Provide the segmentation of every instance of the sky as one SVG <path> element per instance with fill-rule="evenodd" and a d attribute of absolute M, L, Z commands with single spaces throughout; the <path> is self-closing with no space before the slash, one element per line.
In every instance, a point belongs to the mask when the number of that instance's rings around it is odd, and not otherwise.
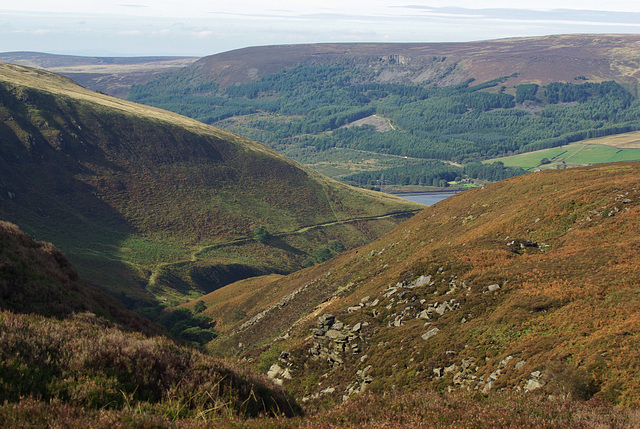
<path fill-rule="evenodd" d="M 105 56 L 154 56 L 159 55 L 204 56 L 250 46 L 282 44 L 355 42 L 456 42 L 527 36 L 582 33 L 640 33 L 640 2 L 625 0 L 538 0 L 519 6 L 512 0 L 242 0 L 99 0 L 0 0 L 0 52 L 31 51 L 72 55 Z"/>

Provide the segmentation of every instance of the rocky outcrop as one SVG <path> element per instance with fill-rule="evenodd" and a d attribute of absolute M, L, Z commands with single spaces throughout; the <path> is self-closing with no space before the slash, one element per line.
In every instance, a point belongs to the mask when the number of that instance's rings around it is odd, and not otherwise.
<path fill-rule="evenodd" d="M 362 344 L 363 340 L 360 334 L 362 327 L 368 325 L 368 322 L 358 322 L 352 326 L 343 324 L 342 322 L 330 314 L 324 314 L 318 318 L 317 325 L 312 331 L 314 337 L 312 345 L 308 352 L 315 358 L 325 360 L 331 367 L 343 364 L 343 357 L 345 353 L 357 354 L 362 351 Z"/>

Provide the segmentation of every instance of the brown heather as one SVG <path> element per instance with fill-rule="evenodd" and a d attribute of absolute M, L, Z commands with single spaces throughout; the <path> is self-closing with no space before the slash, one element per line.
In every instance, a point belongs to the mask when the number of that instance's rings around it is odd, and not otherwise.
<path fill-rule="evenodd" d="M 124 309 L 111 298 L 82 282 L 73 268 L 61 252 L 50 244 L 33 241 L 12 224 L 0 221 L 0 404 L 4 403 L 0 412 L 0 427 L 67 427 L 84 424 L 88 427 L 106 427 L 116 422 L 137 427 L 171 426 L 170 421 L 196 418 L 202 421 L 233 416 L 292 415 L 300 412 L 299 407 L 280 390 L 262 377 L 228 360 L 210 357 L 188 347 L 178 345 L 168 338 L 150 335 L 161 330 Z"/>
<path fill-rule="evenodd" d="M 140 334 L 126 333 L 90 313 L 79 314 L 63 321 L 32 315 L 18 315 L 7 311 L 0 313 L 0 397 L 5 401 L 5 407 L 31 397 L 44 403 L 61 404 L 87 410 L 100 410 L 109 409 L 143 413 L 173 419 L 227 415 L 255 416 L 264 415 L 292 415 L 299 412 L 297 405 L 263 379 L 229 362 L 207 356 L 187 347 L 182 347 L 163 337 L 147 337 Z"/>
<path fill-rule="evenodd" d="M 5 427 L 38 428 L 42 427 L 59 428 L 77 427 L 96 428 L 184 428 L 188 429 L 211 428 L 283 428 L 365 428 L 380 429 L 413 428 L 463 428 L 467 429 L 502 428 L 552 428 L 615 429 L 636 428 L 640 426 L 640 414 L 636 411 L 612 407 L 604 402 L 548 399 L 540 395 L 506 394 L 494 394 L 489 398 L 460 393 L 446 394 L 421 390 L 405 394 L 394 394 L 383 397 L 379 395 L 364 394 L 328 411 L 301 417 L 243 418 L 233 415 L 221 415 L 202 414 L 187 418 L 177 419 L 147 412 L 140 408 L 126 407 L 120 410 L 112 409 L 86 409 L 55 400 L 47 402 L 26 398 L 17 403 L 6 403 L 0 407 L 0 423 Z"/>
<path fill-rule="evenodd" d="M 348 387 L 361 383 L 357 372 L 367 370 L 370 378 L 364 389 L 374 395 L 387 395 L 395 391 L 428 390 L 478 393 L 481 397 L 522 392 L 531 380 L 542 382 L 529 395 L 539 392 L 557 398 L 603 401 L 632 408 L 640 407 L 640 302 L 637 295 L 640 282 L 640 163 L 620 163 L 569 170 L 533 173 L 462 193 L 428 208 L 370 245 L 339 255 L 324 264 L 283 277 L 252 280 L 251 290 L 242 282 L 203 297 L 214 320 L 219 313 L 225 331 L 210 344 L 211 351 L 235 353 L 253 360 L 255 367 L 265 372 L 274 362 L 289 369 L 292 379 L 283 381 L 286 389 L 309 410 L 329 410 L 345 396 L 358 397 Z M 335 348 L 330 341 L 324 357 L 312 357 L 318 316 L 332 314 L 344 324 L 345 335 L 360 323 L 356 339 L 359 349 L 355 354 L 349 344 L 334 355 L 343 363 L 331 363 L 328 357 Z M 419 316 L 430 304 L 455 301 L 440 315 L 432 311 L 428 320 Z M 430 276 L 430 284 L 411 288 L 420 276 Z M 438 333 L 425 341 L 421 336 L 434 327 Z M 358 305 L 368 296 L 368 303 L 379 300 L 376 306 Z"/>

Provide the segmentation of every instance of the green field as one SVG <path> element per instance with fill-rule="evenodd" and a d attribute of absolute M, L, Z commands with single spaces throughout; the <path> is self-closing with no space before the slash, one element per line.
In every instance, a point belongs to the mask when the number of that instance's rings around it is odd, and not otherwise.
<path fill-rule="evenodd" d="M 640 134 L 635 132 L 600 138 L 586 140 L 558 147 L 493 159 L 484 162 L 489 163 L 499 161 L 509 167 L 519 167 L 531 171 L 541 169 L 554 169 L 568 167 L 573 167 L 604 163 L 640 160 L 640 149 L 637 144 Z M 550 162 L 542 162 L 545 158 Z"/>

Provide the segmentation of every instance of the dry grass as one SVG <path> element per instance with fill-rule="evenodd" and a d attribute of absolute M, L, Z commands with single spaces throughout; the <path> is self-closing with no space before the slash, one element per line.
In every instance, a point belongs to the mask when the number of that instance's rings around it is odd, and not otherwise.
<path fill-rule="evenodd" d="M 289 351 L 291 357 L 286 361 L 295 380 L 284 384 L 298 399 L 335 387 L 333 395 L 321 395 L 314 406 L 339 401 L 358 372 L 371 364 L 373 381 L 366 389 L 382 396 L 395 388 L 418 389 L 484 389 L 488 377 L 500 368 L 500 373 L 490 391 L 523 389 L 533 372 L 539 371 L 546 383 L 543 389 L 547 394 L 596 398 L 629 407 L 640 407 L 639 343 L 637 286 L 640 282 L 637 253 L 640 228 L 640 177 L 637 163 L 625 163 L 571 170 L 530 174 L 460 194 L 428 208 L 376 242 L 316 267 L 270 282 L 271 290 L 296 295 L 284 305 L 271 308 L 268 315 L 248 329 L 219 337 L 212 343 L 222 347 L 243 342 L 245 355 L 258 364 L 273 354 L 269 349 Z M 311 331 L 317 320 L 306 316 L 321 308 L 315 317 L 328 312 L 348 326 L 367 323 L 360 331 L 361 352 L 341 351 L 342 365 L 333 366 L 322 359 L 314 360 L 308 352 L 314 340 Z M 428 305 L 454 299 L 460 307 L 425 320 L 417 317 Z M 406 285 L 420 276 L 432 276 L 433 286 L 411 289 L 396 286 Z M 453 382 L 464 360 L 473 360 L 473 370 L 465 375 L 469 382 Z M 350 309 L 366 298 L 379 301 L 375 308 Z M 434 326 L 440 331 L 426 342 L 421 336 Z M 311 285 L 319 285 L 322 295 L 310 296 Z M 441 378 L 433 374 L 448 367 L 454 368 Z M 244 308 L 247 297 L 235 303 Z M 508 363 L 502 368 L 500 362 L 509 357 Z M 249 310 L 244 321 L 255 315 Z M 266 337 L 275 341 L 263 345 Z M 489 292 L 489 285 L 500 286 Z M 394 286 L 397 291 L 385 296 Z"/>
<path fill-rule="evenodd" d="M 300 411 L 297 406 L 280 391 L 265 380 L 230 362 L 206 356 L 190 348 L 178 346 L 171 341 L 161 337 L 147 337 L 139 334 L 125 333 L 105 321 L 89 313 L 79 314 L 64 321 L 14 314 L 6 311 L 0 314 L 0 400 L 18 404 L 22 398 L 32 397 L 45 402 L 59 403 L 85 410 L 113 409 L 123 411 L 138 411 L 171 419 L 190 418 L 198 416 L 233 415 L 252 416 L 281 414 L 292 415 Z"/>

